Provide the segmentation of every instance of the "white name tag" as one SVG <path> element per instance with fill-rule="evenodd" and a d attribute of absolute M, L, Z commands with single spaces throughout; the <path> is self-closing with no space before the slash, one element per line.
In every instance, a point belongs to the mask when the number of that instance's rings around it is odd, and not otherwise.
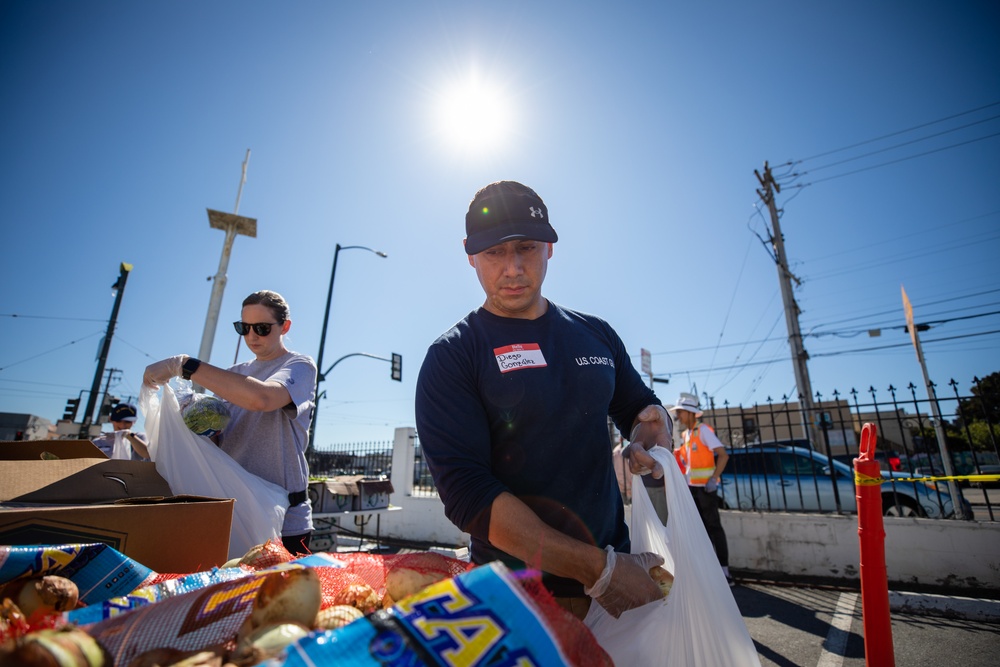
<path fill-rule="evenodd" d="M 514 344 L 493 349 L 499 368 L 502 373 L 525 368 L 535 368 L 548 366 L 538 344 Z"/>

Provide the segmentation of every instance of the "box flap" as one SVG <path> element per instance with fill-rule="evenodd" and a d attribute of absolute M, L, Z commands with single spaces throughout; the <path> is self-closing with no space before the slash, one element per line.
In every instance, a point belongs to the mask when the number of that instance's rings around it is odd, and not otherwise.
<path fill-rule="evenodd" d="M 24 503 L 49 503 L 89 504 L 143 497 L 168 497 L 172 495 L 169 485 L 155 469 L 155 464 L 148 462 L 88 458 L 51 460 L 0 461 L 0 500 Z"/>
<path fill-rule="evenodd" d="M 338 476 L 324 480 L 327 490 L 331 493 L 337 495 L 359 495 L 359 491 L 358 482 L 365 477 L 362 475 L 352 475 L 350 476 Z"/>
<path fill-rule="evenodd" d="M 92 442 L 88 440 L 36 440 L 32 441 L 0 441 L 0 460 L 42 460 L 54 458 L 61 459 L 96 458 L 108 459 L 107 455 L 103 452 Z M 43 456 L 44 452 L 53 456 Z"/>
<path fill-rule="evenodd" d="M 394 489 L 390 480 L 376 479 L 363 479 L 358 482 L 359 489 L 364 493 L 371 493 L 375 494 L 384 493 L 392 493 Z"/>

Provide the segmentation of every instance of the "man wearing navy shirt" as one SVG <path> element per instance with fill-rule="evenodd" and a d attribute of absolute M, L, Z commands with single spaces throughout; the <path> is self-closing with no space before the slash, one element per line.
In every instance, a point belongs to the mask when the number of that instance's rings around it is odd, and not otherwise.
<path fill-rule="evenodd" d="M 431 344 L 419 375 L 416 393 L 416 423 L 421 446 L 450 520 L 472 537 L 471 558 L 476 564 L 500 559 L 513 568 L 531 567 L 543 571 L 543 582 L 562 605 L 583 619 L 593 598 L 614 616 L 662 596 L 647 570 L 663 561 L 655 554 L 629 554 L 630 541 L 612 460 L 612 445 L 606 424 L 609 414 L 621 432 L 631 434 L 630 463 L 633 472 L 663 474 L 646 450 L 657 444 L 670 448 L 672 421 L 653 392 L 643 384 L 615 330 L 598 317 L 567 309 L 543 297 L 541 289 L 557 235 L 549 222 L 547 206 L 532 189 L 513 181 L 500 181 L 482 188 L 472 200 L 466 218 L 465 250 L 486 295 L 485 302 Z"/>

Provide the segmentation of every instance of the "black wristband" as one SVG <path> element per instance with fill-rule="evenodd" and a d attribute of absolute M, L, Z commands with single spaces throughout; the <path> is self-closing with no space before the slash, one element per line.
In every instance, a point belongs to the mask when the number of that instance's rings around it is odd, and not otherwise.
<path fill-rule="evenodd" d="M 182 377 L 186 380 L 190 380 L 192 375 L 197 371 L 201 363 L 197 358 L 190 357 L 182 364 Z"/>

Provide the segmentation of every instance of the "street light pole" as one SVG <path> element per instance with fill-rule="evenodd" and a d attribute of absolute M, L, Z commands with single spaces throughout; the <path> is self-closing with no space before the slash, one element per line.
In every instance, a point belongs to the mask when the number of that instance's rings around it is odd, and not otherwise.
<path fill-rule="evenodd" d="M 335 249 L 323 321 L 317 364 L 317 377 L 313 412 L 310 424 L 307 452 L 314 450 L 315 431 L 320 393 L 319 388 L 321 383 L 326 377 L 322 370 L 332 296 L 339 252 L 343 250 L 360 249 L 368 251 L 382 258 L 386 258 L 387 254 L 369 247 L 357 245 L 343 247 L 337 242 Z"/>
<path fill-rule="evenodd" d="M 243 187 L 246 181 L 247 165 L 251 151 L 248 149 L 243 163 L 241 179 L 233 214 L 207 209 L 211 228 L 222 229 L 226 234 L 217 274 L 215 275 L 198 358 L 203 361 L 209 362 L 220 312 L 223 295 L 227 280 L 227 270 L 233 244 L 237 233 L 256 238 L 257 219 L 237 215 Z"/>

